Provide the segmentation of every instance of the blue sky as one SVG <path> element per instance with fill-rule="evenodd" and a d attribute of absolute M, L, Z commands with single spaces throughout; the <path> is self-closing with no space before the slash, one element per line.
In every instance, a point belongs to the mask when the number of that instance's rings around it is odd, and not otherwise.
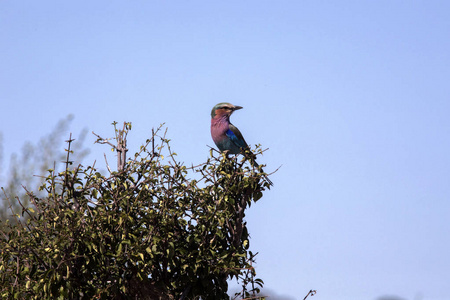
<path fill-rule="evenodd" d="M 207 145 L 213 145 L 209 131 L 211 109 L 216 103 L 225 101 L 245 107 L 233 115 L 232 120 L 252 145 L 259 143 L 271 149 L 260 158 L 269 172 L 283 165 L 271 178 L 275 185 L 247 214 L 252 249 L 258 254 L 257 272 L 277 299 L 302 299 L 311 288 L 319 292 L 311 299 L 344 300 L 375 299 L 384 295 L 393 295 L 410 300 L 450 299 L 448 280 L 450 276 L 450 120 L 450 32 L 449 3 L 445 1 L 134 1 L 125 3 L 120 1 L 0 1 L 0 99 L 2 106 L 0 124 L 6 156 L 19 151 L 25 140 L 34 142 L 51 131 L 59 119 L 74 114 L 71 130 L 75 135 L 85 128 L 105 136 L 112 135 L 110 122 L 133 122 L 129 145 L 132 152 L 151 135 L 151 129 L 166 121 L 173 148 L 187 164 L 204 162 L 210 153 Z M 93 143 L 96 137 L 90 135 L 86 144 L 93 150 L 85 163 L 101 158 L 109 150 Z"/>

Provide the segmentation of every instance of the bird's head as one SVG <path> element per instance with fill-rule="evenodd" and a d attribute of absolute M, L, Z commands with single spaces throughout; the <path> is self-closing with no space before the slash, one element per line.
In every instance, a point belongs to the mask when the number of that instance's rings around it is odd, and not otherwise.
<path fill-rule="evenodd" d="M 211 112 L 211 117 L 214 118 L 217 116 L 219 117 L 224 116 L 228 116 L 228 117 L 235 111 L 243 108 L 244 107 L 234 105 L 229 103 L 223 102 L 214 106 Z"/>

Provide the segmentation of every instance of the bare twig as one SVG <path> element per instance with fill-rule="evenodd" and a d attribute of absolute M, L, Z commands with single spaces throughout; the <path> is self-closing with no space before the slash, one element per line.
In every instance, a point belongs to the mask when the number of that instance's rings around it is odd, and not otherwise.
<path fill-rule="evenodd" d="M 311 295 L 312 296 L 314 296 L 316 294 L 316 290 L 310 290 L 306 296 L 305 296 L 303 300 L 307 299 L 307 297 Z"/>
<path fill-rule="evenodd" d="M 98 139 L 94 142 L 96 143 L 103 144 L 107 144 L 114 148 L 116 151 L 116 146 L 110 142 L 109 143 L 108 139 L 105 139 L 101 137 L 94 132 L 92 132 Z"/>
<path fill-rule="evenodd" d="M 71 151 L 70 149 L 71 147 L 71 143 L 75 140 L 73 139 L 72 138 L 72 133 L 70 133 L 69 140 L 65 140 L 68 144 L 68 149 L 64 149 L 67 151 L 66 161 L 64 163 L 66 164 L 65 173 L 65 177 L 62 191 L 61 195 L 64 195 L 66 185 L 67 187 L 68 185 L 68 178 L 69 174 L 68 173 L 69 165 L 70 165 L 74 162 L 70 161 L 69 160 L 70 155 Z"/>
<path fill-rule="evenodd" d="M 109 166 L 106 155 L 105 153 L 104 155 L 106 166 L 110 174 L 112 173 L 112 172 Z"/>
<path fill-rule="evenodd" d="M 117 144 L 116 149 L 118 154 L 117 159 L 117 167 L 118 171 L 124 171 L 126 163 L 126 154 L 128 150 L 126 147 L 127 141 L 127 136 L 130 123 L 124 122 L 124 124 L 122 130 L 117 130 L 116 133 L 116 138 Z"/>

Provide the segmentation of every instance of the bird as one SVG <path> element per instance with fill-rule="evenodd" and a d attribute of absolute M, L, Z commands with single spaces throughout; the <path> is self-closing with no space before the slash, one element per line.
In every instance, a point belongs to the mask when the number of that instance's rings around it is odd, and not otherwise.
<path fill-rule="evenodd" d="M 225 102 L 221 102 L 213 107 L 211 113 L 211 135 L 214 142 L 220 151 L 229 154 L 242 154 L 249 158 L 252 164 L 257 167 L 259 166 L 255 160 L 255 156 L 249 151 L 249 147 L 243 136 L 237 127 L 234 126 L 230 121 L 230 117 L 234 111 L 242 109 L 244 107 Z M 272 181 L 266 177 L 267 182 L 271 185 L 273 185 Z"/>

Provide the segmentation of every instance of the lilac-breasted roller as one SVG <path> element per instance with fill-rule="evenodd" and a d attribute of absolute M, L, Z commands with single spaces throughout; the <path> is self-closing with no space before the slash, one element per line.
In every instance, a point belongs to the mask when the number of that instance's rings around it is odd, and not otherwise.
<path fill-rule="evenodd" d="M 214 106 L 211 112 L 211 135 L 214 142 L 221 152 L 225 152 L 228 154 L 245 154 L 254 166 L 258 167 L 254 157 L 249 150 L 246 155 L 246 151 L 249 147 L 238 128 L 231 124 L 230 119 L 231 114 L 235 111 L 243 108 L 243 107 L 230 104 L 230 103 L 223 102 Z M 274 184 L 266 177 L 266 179 L 270 185 Z"/>

